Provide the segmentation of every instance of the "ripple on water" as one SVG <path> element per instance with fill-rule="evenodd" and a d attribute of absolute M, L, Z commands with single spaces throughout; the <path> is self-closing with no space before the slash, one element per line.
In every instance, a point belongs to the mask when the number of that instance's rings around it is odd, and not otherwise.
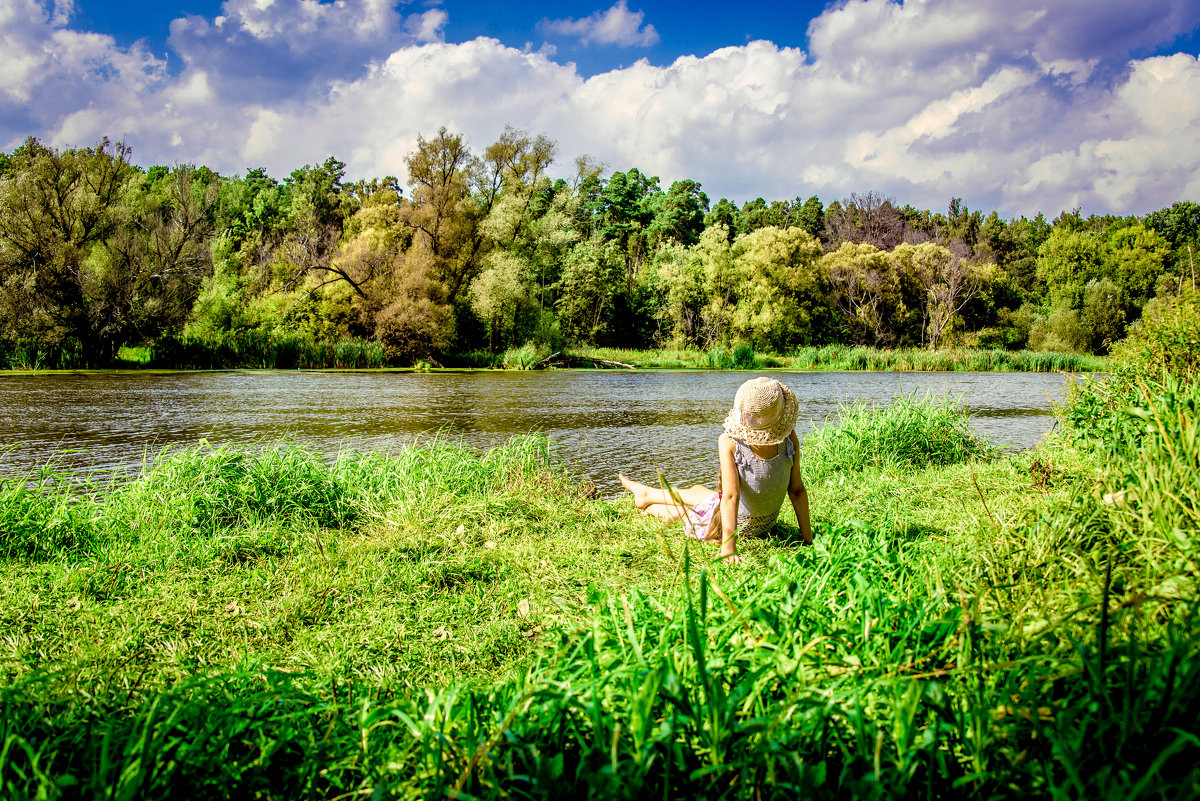
<path fill-rule="evenodd" d="M 618 470 L 653 481 L 659 468 L 674 482 L 710 481 L 716 470 L 715 441 L 737 387 L 754 373 L 658 372 L 519 372 L 361 373 L 278 371 L 233 371 L 209 373 L 106 373 L 0 376 L 0 472 L 21 474 L 54 458 L 68 471 L 130 473 L 164 447 L 193 444 L 203 438 L 215 444 L 253 444 L 287 437 L 331 454 L 343 449 L 391 451 L 434 431 L 478 447 L 493 447 L 515 435 L 542 431 L 555 440 L 571 465 L 593 479 L 604 493 L 616 491 Z M 801 407 L 797 429 L 800 434 L 836 415 L 839 405 L 859 401 L 881 406 L 900 393 L 953 395 L 975 411 L 972 427 L 999 446 L 1031 447 L 1052 427 L 1051 403 L 1064 397 L 1066 380 L 1059 374 L 1011 373 L 774 373 L 795 391 Z"/>

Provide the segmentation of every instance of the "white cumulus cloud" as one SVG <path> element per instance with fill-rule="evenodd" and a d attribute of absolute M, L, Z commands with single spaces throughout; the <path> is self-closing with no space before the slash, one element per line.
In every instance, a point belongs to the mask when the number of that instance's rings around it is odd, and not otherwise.
<path fill-rule="evenodd" d="M 582 43 L 613 44 L 625 47 L 654 45 L 660 40 L 659 34 L 652 24 L 643 25 L 644 11 L 631 12 L 624 0 L 620 0 L 607 10 L 597 11 L 585 18 L 543 19 L 538 28 L 546 33 L 578 38 Z"/>
<path fill-rule="evenodd" d="M 1009 215 L 1082 206 L 1086 211 L 1143 212 L 1183 199 L 1200 199 L 1200 63 L 1192 53 L 1139 57 L 1200 25 L 1200 5 L 1188 0 L 1113 0 L 1104 4 L 1013 0 L 855 0 L 831 7 L 811 23 L 807 50 L 758 41 L 657 65 L 644 61 L 588 77 L 554 59 L 553 49 L 512 48 L 488 37 L 455 44 L 443 41 L 449 15 L 439 6 L 406 16 L 387 0 L 272 0 L 226 0 L 220 17 L 176 19 L 170 44 L 183 67 L 169 74 L 162 56 L 69 26 L 45 0 L 0 0 L 0 145 L 9 149 L 30 133 L 60 145 L 90 144 L 103 135 L 128 139 L 140 163 L 196 162 L 229 173 L 260 165 L 277 175 L 332 154 L 347 160 L 351 176 L 405 175 L 404 159 L 420 134 L 431 135 L 442 125 L 465 134 L 479 151 L 509 123 L 557 139 L 566 172 L 572 156 L 587 153 L 621 170 L 636 166 L 668 183 L 685 177 L 700 181 L 710 196 L 739 200 L 818 195 L 827 201 L 870 188 L 926 208 L 943 208 L 951 196 Z M 615 14 L 605 36 L 645 36 L 654 29 L 620 2 L 608 11 L 572 23 L 574 34 L 601 43 L 601 18 Z"/>

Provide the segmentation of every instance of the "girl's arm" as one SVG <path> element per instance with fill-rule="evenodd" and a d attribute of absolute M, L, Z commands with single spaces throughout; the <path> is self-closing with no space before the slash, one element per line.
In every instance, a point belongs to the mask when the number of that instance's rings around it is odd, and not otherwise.
<path fill-rule="evenodd" d="M 741 558 L 736 552 L 737 536 L 736 532 L 740 494 L 739 478 L 734 458 L 735 443 L 728 435 L 722 434 L 718 440 L 721 481 L 720 479 L 721 497 L 720 508 L 722 531 L 722 540 L 718 557 L 732 563 L 740 562 Z"/>
<path fill-rule="evenodd" d="M 798 438 L 794 430 L 789 435 L 793 448 L 793 459 L 788 491 L 788 496 L 794 509 L 802 540 L 807 545 L 812 545 L 813 539 L 806 488 L 803 481 L 800 465 L 800 455 Z"/>

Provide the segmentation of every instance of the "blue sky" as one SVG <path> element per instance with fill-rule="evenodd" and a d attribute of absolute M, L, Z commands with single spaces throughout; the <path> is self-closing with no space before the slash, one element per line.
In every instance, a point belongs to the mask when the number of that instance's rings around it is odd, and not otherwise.
<path fill-rule="evenodd" d="M 871 189 L 926 208 L 944 208 L 950 197 L 1009 216 L 1065 209 L 1140 213 L 1200 194 L 1200 63 L 1196 56 L 1200 6 L 1196 0 L 844 0 L 832 3 L 740 4 L 624 0 L 530 5 L 461 0 L 395 4 L 388 0 L 185 0 L 184 4 L 88 0 L 0 0 L 0 148 L 10 149 L 32 134 L 57 146 L 88 145 L 104 136 L 129 142 L 139 164 L 203 163 L 228 174 L 261 165 L 277 176 L 332 154 L 347 162 L 351 177 L 405 175 L 404 155 L 442 125 L 462 133 L 480 151 L 509 124 L 558 141 L 558 174 L 570 175 L 575 157 L 586 154 L 616 170 L 636 167 L 663 180 L 697 179 L 714 200 L 819 196 L 827 202 Z"/>
<path fill-rule="evenodd" d="M 490 0 L 451 0 L 435 4 L 408 4 L 402 7 L 418 11 L 438 4 L 450 14 L 445 30 L 445 41 L 462 42 L 481 36 L 491 37 L 519 49 L 529 42 L 536 48 L 547 42 L 557 46 L 556 61 L 575 61 L 583 74 L 590 75 L 647 58 L 654 64 L 668 64 L 681 55 L 706 54 L 723 46 L 738 45 L 757 39 L 769 39 L 780 45 L 804 46 L 808 23 L 825 9 L 826 2 L 744 3 L 635 2 L 625 7 L 633 14 L 643 14 L 643 25 L 652 25 L 657 35 L 653 44 L 635 46 L 597 43 L 581 44 L 578 39 L 539 27 L 544 20 L 584 20 L 602 8 L 591 2 L 535 3 L 501 3 Z M 190 0 L 181 4 L 143 0 L 76 0 L 74 19 L 79 27 L 111 35 L 125 46 L 144 38 L 154 50 L 166 52 L 169 22 L 186 14 L 214 18 L 221 13 L 222 0 Z"/>

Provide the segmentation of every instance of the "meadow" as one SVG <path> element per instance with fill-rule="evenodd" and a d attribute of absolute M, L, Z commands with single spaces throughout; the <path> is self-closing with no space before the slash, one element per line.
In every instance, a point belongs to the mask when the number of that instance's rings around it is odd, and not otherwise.
<path fill-rule="evenodd" d="M 0 486 L 0 793 L 13 798 L 503 798 L 959 798 L 1194 798 L 1200 795 L 1200 607 L 1196 590 L 1200 520 L 1200 396 L 1191 341 L 1198 318 L 1192 310 L 1132 338 L 1113 374 L 1075 387 L 1053 439 L 1031 451 L 1000 456 L 969 433 L 965 411 L 949 401 L 901 397 L 882 413 L 847 407 L 839 422 L 811 432 L 803 445 L 817 543 L 803 548 L 789 519 L 772 536 L 743 543 L 743 565 L 714 564 L 712 550 L 636 513 L 628 499 L 605 499 L 563 467 L 550 441 L 530 436 L 483 454 L 437 439 L 391 455 L 344 453 L 331 463 L 295 444 L 245 450 L 201 445 L 165 455 L 127 482 L 79 487 L 52 469 Z"/>

